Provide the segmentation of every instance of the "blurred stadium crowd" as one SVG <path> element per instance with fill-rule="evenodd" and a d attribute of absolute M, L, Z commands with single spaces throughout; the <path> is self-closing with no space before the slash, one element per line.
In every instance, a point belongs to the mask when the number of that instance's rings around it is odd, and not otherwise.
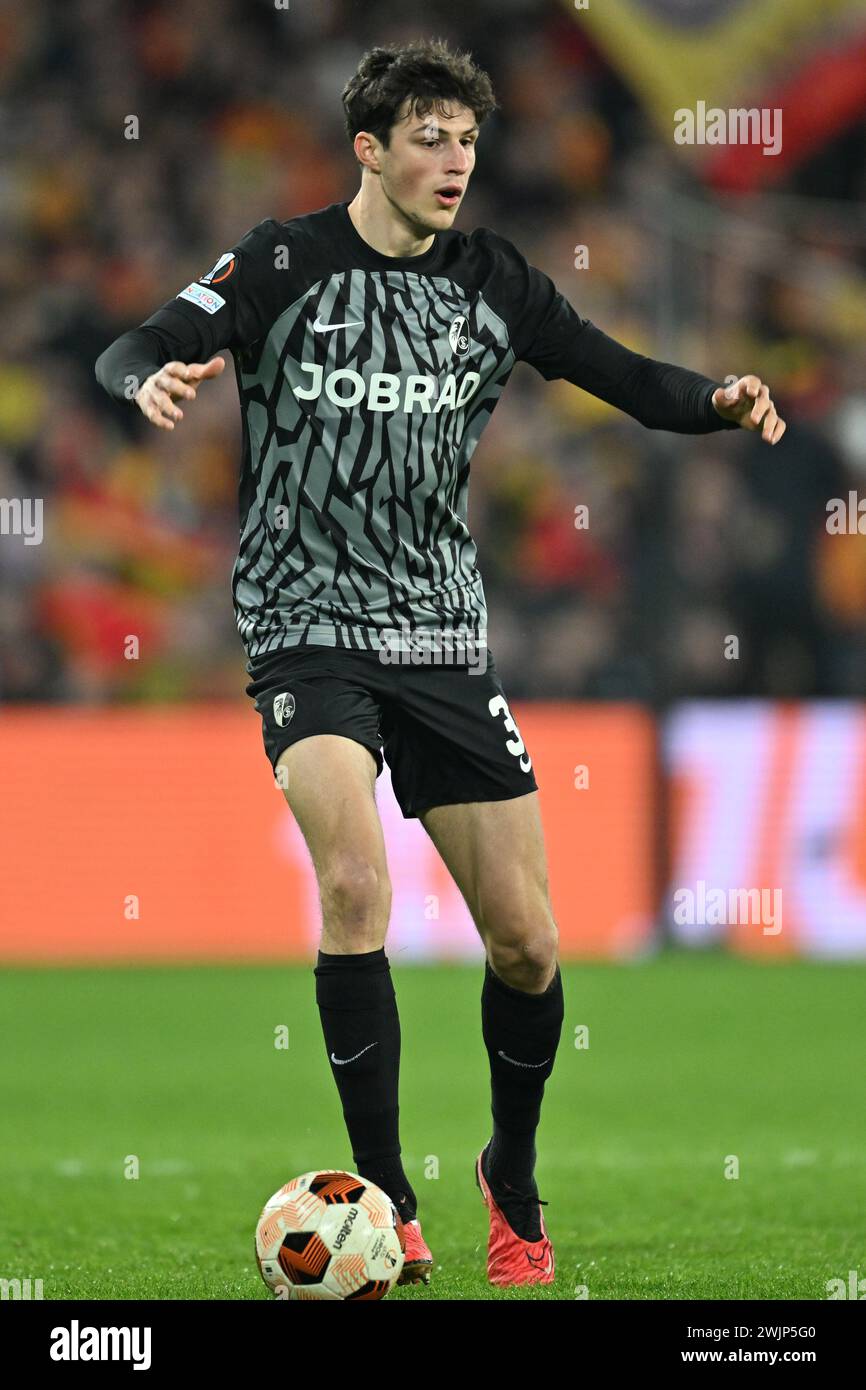
<path fill-rule="evenodd" d="M 866 121 L 862 121 L 771 193 L 738 205 L 703 191 L 566 8 L 549 0 L 473 0 L 472 5 L 293 0 L 286 8 L 261 0 L 185 0 L 179 5 L 90 0 L 23 8 L 0 2 L 0 92 L 3 151 L 0 270 L 7 320 L 0 367 L 0 497 L 44 498 L 44 541 L 0 536 L 0 700 L 82 702 L 240 696 L 246 678 L 228 582 L 236 545 L 240 425 L 233 371 L 206 387 L 176 433 L 162 433 L 100 392 L 92 368 L 103 347 L 171 297 L 264 216 L 288 218 L 355 195 L 360 176 L 343 129 L 340 92 L 362 52 L 376 43 L 438 35 L 469 51 L 491 73 L 501 109 L 482 130 L 476 171 L 457 226 L 492 225 L 548 273 L 580 314 L 639 352 L 700 370 L 717 380 L 754 370 L 767 380 L 788 433 L 775 450 L 744 433 L 689 437 L 651 432 L 566 383 L 548 383 L 520 363 L 474 457 L 469 511 L 489 601 L 491 648 L 512 697 L 632 697 L 658 702 L 685 695 L 861 695 L 866 687 L 866 538 L 826 533 L 826 503 L 866 484 L 866 218 Z M 140 636 L 141 660 L 123 659 L 126 635 Z M 725 635 L 740 636 L 740 660 L 723 659 Z M 590 269 L 574 268 L 577 245 L 589 247 Z M 589 528 L 575 529 L 578 505 L 589 506 Z M 124 138 L 128 115 L 139 117 L 138 139 Z"/>

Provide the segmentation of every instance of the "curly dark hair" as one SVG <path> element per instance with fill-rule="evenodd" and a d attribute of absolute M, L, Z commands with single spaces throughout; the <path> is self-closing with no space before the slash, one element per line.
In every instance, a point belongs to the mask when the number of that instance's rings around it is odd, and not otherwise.
<path fill-rule="evenodd" d="M 354 75 L 347 83 L 341 95 L 348 138 L 352 144 L 357 133 L 362 130 L 373 134 L 387 150 L 390 143 L 390 133 L 407 98 L 411 100 L 409 111 L 420 118 L 450 102 L 461 104 L 472 110 L 478 127 L 498 106 L 489 76 L 474 64 L 469 53 L 452 51 L 445 40 L 431 39 L 400 45 L 379 46 L 364 54 Z"/>

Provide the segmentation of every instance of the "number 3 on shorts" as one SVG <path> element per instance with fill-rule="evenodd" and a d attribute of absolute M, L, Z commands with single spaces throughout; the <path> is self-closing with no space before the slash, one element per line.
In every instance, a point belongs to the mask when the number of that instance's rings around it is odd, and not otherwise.
<path fill-rule="evenodd" d="M 489 713 L 494 717 L 500 714 L 504 716 L 504 723 L 506 731 L 514 734 L 515 738 L 506 742 L 506 746 L 509 752 L 520 759 L 521 769 L 526 772 L 530 771 L 532 764 L 516 724 L 511 714 L 506 700 L 501 696 L 496 696 L 491 698 L 488 704 Z"/>

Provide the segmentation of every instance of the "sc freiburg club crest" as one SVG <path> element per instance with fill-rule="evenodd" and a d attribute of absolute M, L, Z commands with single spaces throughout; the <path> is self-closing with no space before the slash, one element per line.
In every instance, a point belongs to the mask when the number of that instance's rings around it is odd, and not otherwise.
<path fill-rule="evenodd" d="M 285 727 L 290 721 L 294 714 L 296 706 L 295 698 L 289 691 L 280 694 L 274 698 L 273 704 L 274 716 L 278 727 Z"/>
<path fill-rule="evenodd" d="M 463 356 L 469 351 L 470 341 L 468 321 L 465 316 L 459 315 L 452 321 L 449 332 L 449 341 L 453 352 L 459 356 Z"/>

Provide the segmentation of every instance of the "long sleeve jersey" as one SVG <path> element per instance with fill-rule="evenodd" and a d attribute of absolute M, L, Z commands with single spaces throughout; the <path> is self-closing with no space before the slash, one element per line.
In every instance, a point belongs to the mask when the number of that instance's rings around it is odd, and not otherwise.
<path fill-rule="evenodd" d="M 486 228 L 438 231 L 428 252 L 411 258 L 382 255 L 360 237 L 343 202 L 282 222 L 269 218 L 256 225 L 207 272 L 106 349 L 96 363 L 96 378 L 114 399 L 129 402 L 144 379 L 169 361 L 204 362 L 226 348 L 233 354 L 242 418 L 242 454 L 239 485 L 240 541 L 231 581 L 236 621 L 253 672 L 257 658 L 299 643 L 377 651 L 384 630 L 447 629 L 482 641 L 486 630 L 485 596 L 467 516 L 470 458 L 517 361 L 526 361 L 547 380 L 564 379 L 628 414 L 650 429 L 699 434 L 737 426 L 716 414 L 710 398 L 719 384 L 693 371 L 636 354 L 578 315 L 547 275 L 532 266 L 509 241 Z"/>

